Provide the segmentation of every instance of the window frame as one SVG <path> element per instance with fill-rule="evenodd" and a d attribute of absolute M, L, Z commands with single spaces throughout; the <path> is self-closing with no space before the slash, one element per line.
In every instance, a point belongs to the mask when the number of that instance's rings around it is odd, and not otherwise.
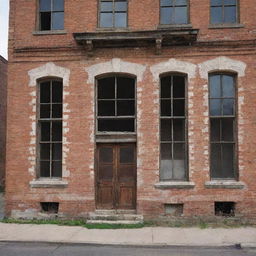
<path fill-rule="evenodd" d="M 159 27 L 176 27 L 189 26 L 190 24 L 190 0 L 187 0 L 187 23 L 175 24 L 177 23 L 162 24 L 161 21 L 161 0 L 159 0 Z"/>
<path fill-rule="evenodd" d="M 112 24 L 114 26 L 110 27 L 101 27 L 100 22 L 101 24 L 101 2 L 105 0 L 98 0 L 98 7 L 97 24 L 97 29 L 104 30 L 127 30 L 129 27 L 129 22 L 128 24 L 129 19 L 128 14 L 129 16 L 129 0 L 126 0 L 127 5 L 126 16 L 126 26 L 124 27 L 115 27 L 114 25 L 115 21 L 113 17 Z M 112 14 L 114 18 L 114 12 L 115 14 L 114 8 L 112 8 Z M 112 0 L 113 5 L 115 1 L 116 0 Z M 108 1 L 111 2 L 110 0 Z M 107 0 L 106 1 L 107 3 Z"/>
<path fill-rule="evenodd" d="M 238 75 L 236 72 L 224 71 L 216 71 L 208 73 L 208 115 L 209 124 L 208 122 L 209 138 L 209 160 L 210 180 L 214 181 L 223 180 L 234 180 L 238 181 L 239 179 L 239 173 L 238 156 L 239 152 L 238 149 Z M 213 174 L 211 166 L 211 143 L 212 145 L 211 138 L 211 118 L 221 119 L 230 118 L 232 117 L 234 119 L 233 122 L 233 142 L 234 146 L 233 161 L 233 177 L 231 178 L 222 178 L 224 177 L 217 178 L 213 177 L 212 173 Z M 221 76 L 226 75 L 231 76 L 233 77 L 234 85 L 234 109 L 235 113 L 231 116 L 229 115 L 225 117 L 225 115 L 215 116 L 211 117 L 210 112 L 210 98 L 211 100 L 210 93 L 210 77 L 215 75 L 219 75 Z M 223 141 L 220 141 L 219 144 L 223 144 Z M 225 99 L 225 97 L 221 97 L 221 99 Z"/>
<path fill-rule="evenodd" d="M 95 78 L 95 108 L 94 106 L 95 114 L 95 135 L 124 135 L 122 134 L 131 135 L 136 135 L 137 133 L 137 81 L 136 76 L 130 74 L 124 73 L 109 73 L 107 74 L 103 74 L 96 77 Z M 117 119 L 134 118 L 134 130 L 133 132 L 127 131 L 99 131 L 98 128 L 98 118 L 101 116 L 98 116 L 98 81 L 101 79 L 108 78 L 112 78 L 110 77 L 115 77 L 115 87 L 116 85 L 116 79 L 118 77 L 129 78 L 134 80 L 134 116 L 121 116 L 120 118 L 116 117 Z M 105 118 L 111 118 L 112 116 L 107 117 Z M 117 101 L 117 98 L 115 98 L 115 101 Z"/>
<path fill-rule="evenodd" d="M 62 179 L 63 175 L 63 115 L 64 93 L 63 95 L 64 90 L 63 79 L 58 77 L 44 77 L 46 78 L 41 78 L 37 80 L 36 97 L 36 178 L 39 179 L 58 179 L 58 180 Z M 62 154 L 61 161 L 61 176 L 59 177 L 55 176 L 57 177 L 52 176 L 51 167 L 50 170 L 50 175 L 46 177 L 41 176 L 41 172 L 40 163 L 41 159 L 40 154 L 41 132 L 41 128 L 40 130 L 41 124 L 45 121 L 51 122 L 54 121 L 61 121 L 62 125 L 62 129 L 61 150 Z M 62 84 L 62 103 L 61 101 L 62 107 L 62 117 L 60 118 L 45 118 L 45 120 L 41 118 L 40 117 L 40 107 L 41 103 L 40 98 L 40 84 L 46 82 L 50 82 L 52 83 L 54 81 L 61 82 Z M 52 166 L 52 162 L 51 155 L 52 150 L 50 148 L 50 166 Z M 50 144 L 52 144 L 52 141 L 49 141 Z M 49 103 L 52 104 L 52 102 Z"/>
<path fill-rule="evenodd" d="M 211 10 L 212 6 L 211 4 L 211 0 L 209 0 L 209 23 L 211 27 L 225 26 L 229 26 L 232 27 L 236 26 L 240 24 L 240 1 L 238 0 L 236 0 L 236 22 L 230 23 L 232 22 L 224 22 L 224 6 L 228 6 L 226 5 L 224 5 L 224 0 L 222 0 L 222 22 L 218 23 L 212 23 L 211 20 Z"/>
<path fill-rule="evenodd" d="M 188 76 L 186 73 L 176 72 L 166 72 L 168 73 L 161 74 L 159 77 L 159 82 L 160 80 L 159 87 L 159 181 L 162 182 L 176 182 L 174 181 L 180 182 L 189 181 L 189 147 L 188 126 Z M 162 121 L 161 114 L 161 82 L 162 78 L 169 77 L 171 76 L 179 76 L 184 77 L 185 87 L 185 104 L 184 111 L 185 115 L 184 119 L 185 127 L 184 126 L 185 136 L 184 141 L 185 147 L 185 151 L 184 153 L 186 158 L 184 162 L 185 162 L 185 172 L 184 179 L 161 179 L 161 128 L 161 119 Z M 176 119 L 172 117 L 171 117 L 167 118 L 171 120 Z"/>
<path fill-rule="evenodd" d="M 63 0 L 63 11 L 53 11 L 52 7 L 53 3 L 53 0 L 51 0 L 51 12 L 50 10 L 51 16 L 51 29 L 47 30 L 42 30 L 41 27 L 41 19 L 40 4 L 40 0 L 37 0 L 37 4 L 36 6 L 37 10 L 37 14 L 36 31 L 37 31 L 41 33 L 52 33 L 60 31 L 60 32 L 65 31 L 65 0 Z M 52 13 L 55 12 L 63 12 L 63 29 L 52 29 Z"/>

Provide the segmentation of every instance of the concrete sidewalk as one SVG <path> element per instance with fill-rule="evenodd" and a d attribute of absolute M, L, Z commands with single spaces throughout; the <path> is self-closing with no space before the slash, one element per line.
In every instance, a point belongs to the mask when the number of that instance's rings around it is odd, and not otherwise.
<path fill-rule="evenodd" d="M 157 245 L 190 246 L 228 246 L 237 244 L 241 244 L 242 247 L 256 247 L 256 228 L 248 227 L 243 228 L 225 229 L 221 228 L 215 229 L 209 228 L 205 229 L 195 228 L 176 228 L 154 227 L 147 227 L 139 229 L 122 229 L 112 230 L 108 229 L 104 230 L 96 229 L 87 229 L 83 227 L 69 226 L 47 225 L 23 224 L 12 224 L 0 223 L 0 241 L 15 241 L 38 242 L 76 243 L 97 244 L 111 244 L 134 245 L 148 245 L 152 246 Z"/>

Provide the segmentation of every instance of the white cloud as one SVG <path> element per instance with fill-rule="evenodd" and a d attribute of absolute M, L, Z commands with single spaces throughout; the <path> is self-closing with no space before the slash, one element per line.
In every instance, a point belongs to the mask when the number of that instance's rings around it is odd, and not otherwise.
<path fill-rule="evenodd" d="M 9 8 L 9 0 L 0 0 L 0 55 L 7 59 L 8 57 L 7 51 L 8 45 L 8 26 Z"/>

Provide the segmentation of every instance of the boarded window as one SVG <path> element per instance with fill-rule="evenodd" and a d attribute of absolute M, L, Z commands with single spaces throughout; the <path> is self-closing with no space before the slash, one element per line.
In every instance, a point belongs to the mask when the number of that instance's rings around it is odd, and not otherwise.
<path fill-rule="evenodd" d="M 135 132 L 135 81 L 133 78 L 114 76 L 110 77 L 99 79 L 97 85 L 97 124 L 99 132 Z"/>
<path fill-rule="evenodd" d="M 164 25 L 171 24 L 187 24 L 188 22 L 188 5 L 187 0 L 161 0 L 160 3 L 160 24 Z"/>
<path fill-rule="evenodd" d="M 101 0 L 100 3 L 99 24 L 100 27 L 105 28 L 120 28 L 127 27 L 127 0 Z"/>
<path fill-rule="evenodd" d="M 186 176 L 187 162 L 187 149 L 186 130 L 187 132 L 186 123 L 186 90 L 185 77 L 180 75 L 174 75 L 161 78 L 161 107 L 160 120 L 161 152 L 161 161 L 160 180 L 185 180 L 187 175 Z"/>
<path fill-rule="evenodd" d="M 236 23 L 237 21 L 237 0 L 211 0 L 210 14 L 211 24 L 219 24 L 232 23 Z"/>
<path fill-rule="evenodd" d="M 39 28 L 41 31 L 54 30 L 60 30 L 64 29 L 64 0 L 39 0 Z"/>
<path fill-rule="evenodd" d="M 62 177 L 62 98 L 63 88 L 61 81 L 50 80 L 52 81 L 44 81 L 39 84 L 39 94 L 38 121 L 38 125 L 39 157 L 39 177 Z"/>
<path fill-rule="evenodd" d="M 236 136 L 236 111 L 235 80 L 234 76 L 223 74 L 216 74 L 210 76 L 209 81 L 209 100 L 210 122 L 210 143 L 211 147 L 210 151 L 211 169 L 211 178 L 235 178 L 235 170 Z"/>

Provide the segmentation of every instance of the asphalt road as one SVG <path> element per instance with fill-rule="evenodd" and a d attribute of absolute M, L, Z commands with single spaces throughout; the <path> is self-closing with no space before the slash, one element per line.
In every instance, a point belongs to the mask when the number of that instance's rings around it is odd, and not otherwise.
<path fill-rule="evenodd" d="M 0 242 L 0 256 L 71 256 L 143 256 L 211 256 L 256 256 L 256 248 L 244 249 L 238 249 L 234 247 L 218 248 L 187 247 L 172 247 L 168 246 L 158 247 L 144 247 L 122 246 L 112 246 L 90 245 L 64 244 L 38 243 L 4 242 Z"/>

